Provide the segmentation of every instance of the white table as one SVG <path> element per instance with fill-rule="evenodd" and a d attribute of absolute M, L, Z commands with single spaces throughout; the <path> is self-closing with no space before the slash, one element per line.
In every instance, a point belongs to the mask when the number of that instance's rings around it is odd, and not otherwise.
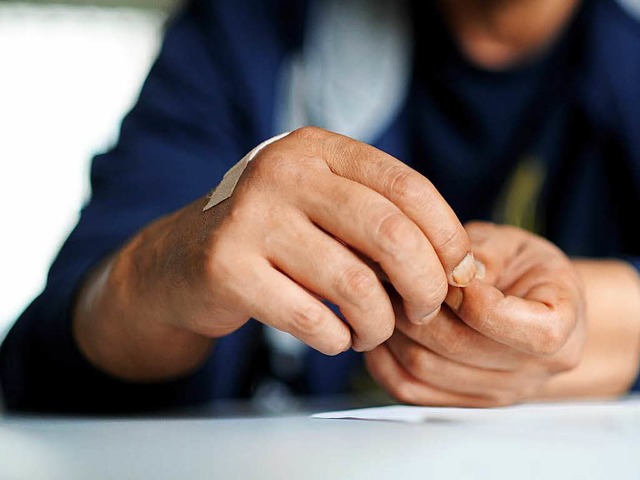
<path fill-rule="evenodd" d="M 0 480 L 151 479 L 305 479 L 360 478 L 427 479 L 442 478 L 465 479 L 640 479 L 640 409 L 629 411 L 618 409 L 612 409 L 588 416 L 518 418 L 487 421 L 459 420 L 435 420 L 420 424 L 351 420 L 321 420 L 302 415 L 278 417 L 219 419 L 61 419 L 26 417 L 7 417 L 0 420 Z"/>

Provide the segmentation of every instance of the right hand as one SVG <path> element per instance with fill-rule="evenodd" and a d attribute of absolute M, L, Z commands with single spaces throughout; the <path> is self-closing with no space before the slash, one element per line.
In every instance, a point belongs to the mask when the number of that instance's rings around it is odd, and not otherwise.
<path fill-rule="evenodd" d="M 402 299 L 408 320 L 420 324 L 434 317 L 448 293 L 448 285 L 465 286 L 476 276 L 468 235 L 450 207 L 427 179 L 396 159 L 372 147 L 343 136 L 307 126 L 262 149 L 245 170 L 231 198 L 202 213 L 202 199 L 146 228 L 131 244 L 129 257 L 139 259 L 136 272 L 144 277 L 144 289 L 139 298 L 149 319 L 209 338 L 219 338 L 240 328 L 250 317 L 290 334 L 329 356 L 346 350 L 369 351 L 384 342 L 394 331 L 395 319 L 391 301 L 376 271 L 379 267 Z M 338 305 L 347 323 L 336 317 L 321 299 Z"/>

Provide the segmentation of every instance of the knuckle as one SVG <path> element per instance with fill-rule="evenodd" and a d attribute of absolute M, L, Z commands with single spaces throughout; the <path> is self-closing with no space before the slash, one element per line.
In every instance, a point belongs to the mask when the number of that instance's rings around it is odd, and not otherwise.
<path fill-rule="evenodd" d="M 405 353 L 405 361 L 407 370 L 417 377 L 422 378 L 428 377 L 431 370 L 428 356 L 425 352 L 418 348 L 415 348 Z"/>
<path fill-rule="evenodd" d="M 261 151 L 249 165 L 249 171 L 252 176 L 268 180 L 270 184 L 279 184 L 285 182 L 292 185 L 297 185 L 304 180 L 306 171 L 294 157 L 280 153 L 276 153 L 271 151 Z"/>
<path fill-rule="evenodd" d="M 405 166 L 396 166 L 388 170 L 387 177 L 386 195 L 393 203 L 424 207 L 437 202 L 443 202 L 434 188 L 428 188 L 425 178 Z M 462 225 L 457 222 L 443 222 L 440 228 L 442 229 L 435 238 L 441 239 L 434 247 L 441 251 L 461 251 L 461 261 L 470 249 L 470 241 Z"/>
<path fill-rule="evenodd" d="M 414 303 L 405 298 L 405 307 L 407 313 L 411 312 L 411 315 L 419 315 L 423 317 L 436 311 L 442 306 L 446 298 L 448 287 L 446 278 L 443 274 L 441 279 L 439 275 L 437 279 L 433 276 L 414 278 L 414 283 L 420 287 L 413 290 L 413 295 L 417 292 L 416 298 L 418 303 Z M 420 328 L 429 328 L 426 324 Z"/>
<path fill-rule="evenodd" d="M 468 253 L 471 249 L 471 244 L 467 234 L 461 225 L 443 225 L 442 230 L 437 237 L 439 240 L 438 244 L 434 244 L 434 248 L 441 252 L 459 252 L 459 261 L 461 261 Z"/>
<path fill-rule="evenodd" d="M 364 325 L 356 327 L 352 326 L 354 330 L 354 343 L 357 343 L 367 351 L 375 348 L 381 345 L 393 335 L 395 327 L 393 318 L 388 319 L 384 318 L 374 324 Z"/>
<path fill-rule="evenodd" d="M 445 202 L 433 185 L 422 175 L 405 165 L 397 165 L 388 169 L 386 175 L 385 189 L 384 191 L 387 197 L 395 203 L 401 203 L 413 206 L 419 208 L 426 208 L 430 205 Z"/>
<path fill-rule="evenodd" d="M 363 144 L 351 138 L 337 135 L 336 135 L 331 138 L 331 142 L 325 142 L 325 144 L 334 159 L 345 165 L 351 163 L 358 163 L 362 166 L 366 166 L 366 163 L 360 163 L 362 159 L 363 153 Z"/>
<path fill-rule="evenodd" d="M 335 356 L 345 351 L 350 344 L 351 341 L 349 337 L 341 339 L 335 339 L 334 341 L 330 342 L 328 346 L 323 349 L 322 353 L 323 353 L 329 356 Z"/>
<path fill-rule="evenodd" d="M 541 328 L 538 341 L 534 348 L 539 355 L 548 356 L 558 353 L 565 344 L 570 334 L 570 329 L 562 323 L 556 315 L 552 315 L 552 320 Z"/>
<path fill-rule="evenodd" d="M 541 386 L 536 382 L 531 382 L 530 384 L 524 385 L 517 389 L 514 393 L 515 396 L 514 403 L 520 403 L 528 399 L 533 398 L 538 392 Z"/>
<path fill-rule="evenodd" d="M 326 137 L 328 133 L 327 131 L 321 128 L 314 126 L 304 126 L 295 130 L 288 135 L 288 137 L 300 140 L 307 142 L 315 142 L 322 139 Z"/>
<path fill-rule="evenodd" d="M 390 338 L 393 334 L 395 330 L 395 319 L 392 315 L 388 320 L 383 321 L 379 329 L 380 333 L 380 337 L 381 339 L 380 343 L 382 343 Z"/>
<path fill-rule="evenodd" d="M 312 336 L 322 330 L 324 317 L 324 313 L 319 306 L 312 304 L 303 304 L 294 307 L 291 313 L 291 324 L 292 328 L 296 333 L 306 337 L 307 336 Z"/>
<path fill-rule="evenodd" d="M 402 379 L 394 379 L 389 383 L 387 388 L 390 395 L 398 401 L 403 403 L 416 404 L 415 390 L 411 384 L 407 381 Z"/>
<path fill-rule="evenodd" d="M 345 268 L 338 276 L 336 287 L 339 295 L 344 298 L 354 299 L 356 303 L 361 303 L 365 299 L 370 298 L 377 290 L 379 281 L 373 271 L 363 265 L 356 265 Z"/>
<path fill-rule="evenodd" d="M 495 406 L 507 406 L 522 402 L 523 400 L 532 396 L 537 390 L 536 382 L 530 379 L 525 380 L 521 377 L 512 374 L 510 376 L 503 378 L 502 384 L 496 386 L 488 397 L 494 402 Z"/>
<path fill-rule="evenodd" d="M 387 186 L 386 191 L 387 195 L 394 203 L 399 202 L 415 202 L 424 203 L 427 190 L 424 187 L 423 181 L 419 175 L 405 166 L 398 165 L 389 169 L 387 173 Z"/>
<path fill-rule="evenodd" d="M 403 213 L 397 210 L 387 211 L 374 223 L 374 237 L 377 243 L 377 247 L 386 254 L 397 258 L 407 254 L 413 257 L 413 253 L 419 249 L 419 243 L 423 241 L 422 236 L 415 226 L 405 217 Z"/>
<path fill-rule="evenodd" d="M 386 361 L 373 354 L 367 354 L 365 357 L 365 363 L 368 370 L 372 376 L 386 391 L 389 395 L 399 402 L 406 403 L 415 403 L 415 390 L 411 384 L 405 379 L 403 375 L 395 375 L 385 369 L 383 365 Z"/>
<path fill-rule="evenodd" d="M 538 392 L 541 386 L 541 384 L 538 378 L 529 378 L 525 381 L 521 381 L 511 390 L 507 392 L 508 399 L 512 405 L 513 404 L 521 403 L 534 397 Z"/>
<path fill-rule="evenodd" d="M 513 392 L 502 392 L 495 394 L 488 398 L 485 407 L 493 408 L 510 406 L 518 403 L 521 399 L 517 393 Z"/>
<path fill-rule="evenodd" d="M 464 332 L 450 325 L 442 325 L 434 331 L 434 338 L 448 358 L 459 358 L 464 355 L 468 351 L 467 344 L 467 337 Z"/>
<path fill-rule="evenodd" d="M 448 283 L 447 278 L 443 271 L 439 273 L 430 275 L 427 281 L 429 288 L 424 293 L 425 303 L 431 312 L 443 304 L 446 298 L 448 291 Z"/>
<path fill-rule="evenodd" d="M 372 350 L 381 345 L 393 335 L 394 331 L 394 326 L 393 321 L 386 321 L 376 322 L 375 326 L 369 325 L 368 327 L 364 327 L 354 328 L 354 343 L 356 343 L 366 351 Z"/>
<path fill-rule="evenodd" d="M 522 401 L 536 391 L 536 388 L 531 386 L 528 382 L 517 381 L 519 380 L 513 377 L 509 378 L 504 378 L 502 384 L 496 385 L 489 390 L 484 392 L 483 396 L 486 403 L 485 407 L 503 407 L 513 405 Z"/>

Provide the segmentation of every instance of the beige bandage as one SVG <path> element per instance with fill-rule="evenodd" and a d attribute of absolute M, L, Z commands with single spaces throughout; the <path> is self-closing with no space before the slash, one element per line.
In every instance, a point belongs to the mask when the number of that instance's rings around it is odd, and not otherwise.
<path fill-rule="evenodd" d="M 250 161 L 265 147 L 289 134 L 291 132 L 285 132 L 269 139 L 261 143 L 253 149 L 227 172 L 224 176 L 222 180 L 208 196 L 208 201 L 203 210 L 203 212 L 217 205 L 231 196 L 240 178 Z"/>

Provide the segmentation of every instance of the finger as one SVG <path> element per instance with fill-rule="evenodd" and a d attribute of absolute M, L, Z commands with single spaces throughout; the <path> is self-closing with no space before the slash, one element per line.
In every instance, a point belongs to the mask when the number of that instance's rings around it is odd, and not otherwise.
<path fill-rule="evenodd" d="M 438 406 L 475 407 L 484 407 L 497 406 L 497 402 L 491 399 L 477 396 L 467 395 L 441 390 L 417 379 L 408 373 L 395 358 L 387 346 L 383 344 L 365 355 L 365 361 L 367 368 L 374 379 L 390 394 L 399 401 L 412 404 Z"/>
<path fill-rule="evenodd" d="M 466 288 L 451 288 L 447 298 L 447 304 L 465 323 L 479 332 L 499 342 L 529 354 L 538 355 L 551 355 L 559 351 L 566 342 L 576 325 L 578 313 L 575 307 L 575 300 L 565 294 L 555 284 L 546 282 L 535 285 L 520 296 L 506 295 L 495 287 L 476 280 Z"/>
<path fill-rule="evenodd" d="M 501 229 L 502 226 L 487 222 L 473 221 L 465 224 L 464 226 L 471 241 L 472 248 L 476 262 L 477 278 L 482 280 L 486 283 L 495 285 L 504 269 L 505 264 L 508 258 L 512 258 L 514 254 L 521 245 L 521 242 L 511 237 L 506 237 L 504 234 L 496 235 L 496 229 Z"/>
<path fill-rule="evenodd" d="M 395 319 L 391 303 L 381 282 L 373 271 L 348 248 L 316 227 L 307 219 L 292 217 L 287 215 L 288 229 L 279 229 L 279 235 L 272 235 L 269 242 L 269 259 L 276 267 L 305 288 L 337 305 L 353 330 L 353 349 L 359 351 L 370 350 L 388 339 L 393 332 Z"/>
<path fill-rule="evenodd" d="M 470 222 L 465 225 L 473 245 L 474 254 L 483 264 L 485 268 L 484 282 L 495 286 L 502 291 L 506 291 L 517 296 L 521 296 L 534 285 L 546 281 L 556 283 L 558 287 L 569 291 L 574 289 L 577 277 L 569 260 L 559 248 L 545 239 L 512 226 L 494 224 L 487 222 Z"/>
<path fill-rule="evenodd" d="M 524 398 L 534 386 L 531 375 L 525 375 L 521 372 L 509 372 L 477 368 L 461 364 L 438 355 L 425 347 L 414 342 L 400 332 L 396 332 L 385 344 L 401 366 L 411 375 L 422 382 L 440 390 L 459 394 L 484 397 L 502 401 L 514 401 Z"/>
<path fill-rule="evenodd" d="M 316 128 L 303 128 L 294 132 L 284 139 L 283 142 L 303 142 L 309 151 L 325 160 L 331 170 L 338 175 L 363 185 L 381 194 L 402 210 L 422 231 L 432 245 L 444 268 L 449 282 L 453 285 L 466 286 L 475 276 L 475 267 L 467 234 L 453 211 L 430 181 L 425 177 L 393 157 L 375 148 L 347 137 L 335 134 Z"/>
<path fill-rule="evenodd" d="M 305 196 L 303 208 L 313 222 L 380 265 L 389 280 L 404 300 L 407 315 L 412 321 L 421 322 L 430 318 L 443 302 L 447 291 L 447 278 L 439 259 L 429 241 L 418 227 L 399 209 L 387 199 L 368 188 L 328 172 L 308 187 L 309 195 Z"/>
<path fill-rule="evenodd" d="M 497 288 L 491 288 L 483 282 L 475 282 L 470 290 L 450 289 L 446 302 L 455 310 L 460 307 L 466 314 L 459 314 L 467 324 L 486 333 L 496 340 L 534 354 L 553 354 L 562 347 L 575 327 L 582 303 L 582 298 L 579 286 L 580 282 L 569 260 L 556 246 L 544 239 L 513 227 L 495 225 L 483 222 L 474 222 L 466 225 L 476 254 L 486 265 L 486 280 Z"/>
<path fill-rule="evenodd" d="M 271 267 L 268 263 L 251 262 L 251 274 L 245 278 L 252 280 L 248 284 L 253 286 L 250 296 L 246 300 L 248 313 L 254 318 L 277 329 L 291 334 L 322 353 L 329 355 L 335 355 L 345 351 L 351 347 L 351 333 L 349 327 L 341 320 L 332 313 L 330 309 L 304 289 L 280 272 Z"/>
<path fill-rule="evenodd" d="M 396 329 L 417 343 L 427 348 L 440 356 L 458 363 L 484 369 L 507 371 L 519 369 L 527 357 L 523 353 L 496 341 L 478 332 L 463 322 L 448 306 L 444 305 L 440 311 L 431 321 L 424 325 L 415 325 L 407 320 L 400 308 L 396 310 Z"/>

